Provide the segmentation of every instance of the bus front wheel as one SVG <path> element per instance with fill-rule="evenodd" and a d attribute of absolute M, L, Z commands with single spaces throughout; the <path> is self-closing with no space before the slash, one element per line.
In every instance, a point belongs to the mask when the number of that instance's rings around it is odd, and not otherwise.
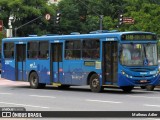
<path fill-rule="evenodd" d="M 40 88 L 44 88 L 45 86 L 45 84 L 41 83 L 39 83 L 39 78 L 36 72 L 32 72 L 29 77 L 30 84 L 31 88 L 37 89 Z"/>
<path fill-rule="evenodd" d="M 140 85 L 141 89 L 146 89 L 146 86 L 141 86 Z"/>
<path fill-rule="evenodd" d="M 97 74 L 93 74 L 90 78 L 90 87 L 92 92 L 96 92 L 97 93 L 102 91 L 103 89 L 102 85 L 101 87 L 100 85 L 99 76 Z"/>
<path fill-rule="evenodd" d="M 120 88 L 123 90 L 123 91 L 129 93 L 127 92 L 131 92 L 134 87 L 135 86 L 124 86 Z"/>
<path fill-rule="evenodd" d="M 151 85 L 147 85 L 146 88 L 147 91 L 153 91 L 155 87 L 156 86 Z"/>

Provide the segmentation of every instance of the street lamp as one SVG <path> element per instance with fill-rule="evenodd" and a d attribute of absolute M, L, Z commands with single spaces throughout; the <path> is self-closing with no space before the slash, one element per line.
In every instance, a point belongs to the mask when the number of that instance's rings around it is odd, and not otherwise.
<path fill-rule="evenodd" d="M 13 36 L 12 31 L 12 23 L 14 19 L 14 16 L 12 15 L 10 15 L 8 23 L 9 29 L 7 31 L 7 35 L 8 37 L 12 37 Z"/>

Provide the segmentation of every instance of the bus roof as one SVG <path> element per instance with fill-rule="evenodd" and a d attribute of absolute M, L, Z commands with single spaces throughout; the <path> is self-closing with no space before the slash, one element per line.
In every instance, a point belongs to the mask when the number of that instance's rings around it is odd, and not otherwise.
<path fill-rule="evenodd" d="M 68 35 L 51 35 L 47 36 L 47 35 L 40 36 L 36 36 L 22 37 L 17 37 L 7 38 L 3 38 L 3 41 L 14 41 L 12 40 L 16 41 L 29 40 L 54 40 L 52 39 L 57 40 L 72 39 L 76 39 L 91 38 L 96 38 L 94 39 L 99 38 L 113 37 L 116 38 L 114 37 L 120 38 L 121 35 L 126 34 L 137 34 L 135 33 L 144 34 L 156 34 L 151 32 L 135 31 L 130 31 L 128 32 L 114 32 L 102 33 L 98 33 L 90 34 L 92 33 L 86 34 L 80 34 L 72 35 L 74 34 Z"/>

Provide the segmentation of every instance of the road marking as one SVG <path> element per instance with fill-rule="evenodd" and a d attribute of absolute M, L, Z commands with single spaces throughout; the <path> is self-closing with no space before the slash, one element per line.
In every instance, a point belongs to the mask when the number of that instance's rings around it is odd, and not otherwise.
<path fill-rule="evenodd" d="M 137 96 L 131 95 L 127 95 L 127 96 L 131 97 L 135 97 L 148 98 L 154 98 L 155 99 L 156 98 L 160 99 L 160 97 L 153 97 L 141 96 Z"/>
<path fill-rule="evenodd" d="M 85 101 L 93 102 L 97 102 L 110 103 L 122 103 L 122 102 L 110 101 L 97 100 L 92 100 L 88 99 Z"/>
<path fill-rule="evenodd" d="M 9 95 L 13 93 L 11 93 L 0 93 L 2 95 Z"/>
<path fill-rule="evenodd" d="M 146 120 L 160 120 L 160 119 L 152 118 L 146 118 Z"/>
<path fill-rule="evenodd" d="M 156 105 L 144 104 L 144 106 L 153 107 L 160 107 L 160 105 Z"/>
<path fill-rule="evenodd" d="M 13 105 L 18 106 L 29 107 L 33 107 L 42 108 L 49 109 L 49 107 L 37 106 L 24 104 L 11 103 L 5 102 L 0 102 L 0 104 Z"/>
<path fill-rule="evenodd" d="M 36 97 L 47 98 L 55 98 L 57 97 L 50 96 L 46 96 L 34 95 L 28 95 L 32 97 Z"/>

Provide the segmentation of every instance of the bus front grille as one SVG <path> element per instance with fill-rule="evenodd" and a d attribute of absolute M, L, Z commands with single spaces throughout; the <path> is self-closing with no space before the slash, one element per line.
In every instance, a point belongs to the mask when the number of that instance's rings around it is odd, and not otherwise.
<path fill-rule="evenodd" d="M 135 84 L 147 84 L 151 82 L 150 80 L 146 80 L 145 82 L 141 82 L 144 80 L 135 80 Z"/>
<path fill-rule="evenodd" d="M 131 71 L 138 72 L 145 72 L 154 71 L 156 69 L 154 68 L 130 68 Z"/>

